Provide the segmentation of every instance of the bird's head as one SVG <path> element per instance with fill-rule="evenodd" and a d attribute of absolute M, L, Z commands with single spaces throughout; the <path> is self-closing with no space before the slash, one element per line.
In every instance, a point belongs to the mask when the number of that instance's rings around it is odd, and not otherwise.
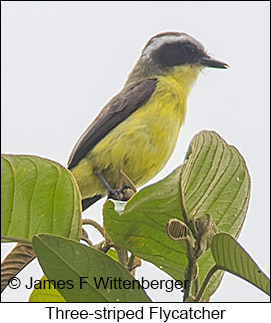
<path fill-rule="evenodd" d="M 192 72 L 194 71 L 198 74 L 199 71 L 205 67 L 220 68 L 224 69 L 229 66 L 225 63 L 209 56 L 201 43 L 186 33 L 176 32 L 165 32 L 156 35 L 149 40 L 142 51 L 142 53 L 135 67 L 128 78 L 136 78 L 137 80 L 148 77 L 153 77 L 161 75 L 167 75 L 173 71 L 178 72 L 186 71 L 188 70 Z"/>

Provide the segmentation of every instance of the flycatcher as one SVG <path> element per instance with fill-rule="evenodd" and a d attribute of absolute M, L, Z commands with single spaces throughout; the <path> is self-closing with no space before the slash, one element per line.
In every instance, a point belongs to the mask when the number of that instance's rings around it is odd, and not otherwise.
<path fill-rule="evenodd" d="M 152 178 L 165 166 L 175 147 L 180 128 L 185 118 L 187 97 L 200 72 L 204 67 L 227 68 L 227 64 L 209 56 L 202 45 L 195 39 L 185 33 L 173 32 L 165 32 L 152 37 L 147 43 L 143 50 L 139 59 L 130 74 L 122 90 L 110 100 L 82 135 L 76 144 L 69 158 L 68 167 L 72 172 L 78 183 L 82 198 L 82 204 L 83 210 L 108 193 L 112 198 L 125 200 L 125 189 L 130 188 L 134 191 Z"/>

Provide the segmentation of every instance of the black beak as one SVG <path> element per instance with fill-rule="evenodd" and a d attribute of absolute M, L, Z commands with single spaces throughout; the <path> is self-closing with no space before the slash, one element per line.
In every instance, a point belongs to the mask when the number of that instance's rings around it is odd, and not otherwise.
<path fill-rule="evenodd" d="M 200 64 L 202 64 L 204 66 L 214 68 L 221 68 L 225 69 L 229 67 L 230 66 L 226 63 L 210 57 L 211 56 L 205 56 L 200 59 Z"/>

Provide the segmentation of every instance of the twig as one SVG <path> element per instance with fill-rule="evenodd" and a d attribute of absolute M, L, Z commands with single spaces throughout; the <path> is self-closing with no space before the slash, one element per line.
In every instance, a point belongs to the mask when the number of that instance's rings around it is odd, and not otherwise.
<path fill-rule="evenodd" d="M 82 235 L 81 240 L 82 240 L 88 243 L 88 245 L 93 246 L 93 244 L 90 240 L 88 236 L 88 234 L 86 230 L 82 228 Z"/>
<path fill-rule="evenodd" d="M 186 281 L 187 281 L 186 287 L 184 290 L 184 295 L 183 299 L 185 303 L 185 301 L 190 295 L 191 291 L 192 283 L 196 268 L 196 262 L 197 262 L 195 258 L 191 259 L 189 259 L 186 271 L 185 280 Z"/>
<path fill-rule="evenodd" d="M 123 248 L 121 248 L 115 247 L 117 253 L 118 259 L 121 264 L 126 267 L 128 259 L 128 257 L 127 250 L 126 250 Z"/>
<path fill-rule="evenodd" d="M 221 269 L 218 265 L 214 265 L 209 271 L 206 276 L 198 293 L 195 298 L 194 302 L 200 302 L 202 296 L 212 276 L 217 270 Z"/>
<path fill-rule="evenodd" d="M 127 269 L 130 273 L 133 269 L 133 266 L 135 258 L 135 257 L 132 253 L 128 261 L 127 265 Z"/>
<path fill-rule="evenodd" d="M 101 234 L 102 236 L 106 236 L 104 235 L 104 231 L 103 227 L 102 227 L 95 221 L 91 219 L 82 219 L 82 225 L 91 225 L 97 229 Z"/>
<path fill-rule="evenodd" d="M 194 250 L 192 245 L 192 241 L 190 237 L 188 235 L 185 240 L 187 245 L 187 253 L 188 263 L 185 275 L 185 279 L 187 282 L 186 287 L 184 290 L 184 295 L 183 299 L 184 301 L 190 296 L 193 278 L 194 278 L 194 274 L 196 269 L 197 258 L 195 258 L 194 254 Z"/>

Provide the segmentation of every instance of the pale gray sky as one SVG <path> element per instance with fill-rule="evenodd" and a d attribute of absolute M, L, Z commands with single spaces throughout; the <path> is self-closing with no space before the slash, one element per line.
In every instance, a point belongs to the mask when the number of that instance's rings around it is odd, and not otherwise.
<path fill-rule="evenodd" d="M 195 134 L 204 129 L 215 130 L 229 143 L 237 147 L 246 160 L 252 180 L 252 193 L 248 212 L 239 241 L 264 271 L 269 275 L 270 252 L 269 167 L 269 85 L 270 29 L 269 2 L 252 1 L 248 2 L 196 2 L 177 1 L 143 2 L 85 2 L 81 1 L 59 2 L 22 1 L 18 2 L 2 2 L 2 153 L 33 154 L 51 159 L 66 165 L 70 153 L 77 139 L 107 101 L 120 90 L 146 42 L 151 36 L 163 31 L 184 31 L 201 41 L 212 55 L 230 64 L 229 70 L 206 69 L 201 75 L 189 98 L 187 116 L 174 153 L 165 168 L 150 183 L 162 179 L 182 162 L 190 141 Z M 251 285 L 227 273 L 219 289 L 212 297 L 211 301 L 269 301 L 268 297 Z M 145 263 L 137 272 L 137 277 L 148 279 L 165 279 L 169 278 L 153 265 Z M 2 296 L 2 301 L 27 301 L 29 293 L 24 288 L 16 290 L 6 289 Z M 148 293 L 154 301 L 180 301 L 180 294 L 154 290 Z M 36 260 L 18 276 L 25 282 L 32 276 L 37 280 L 42 276 Z M 101 210 L 104 199 L 87 210 L 82 216 L 102 221 Z M 2 248 L 2 258 L 12 249 L 13 244 L 5 244 Z M 98 241 L 100 235 L 91 230 L 89 235 Z"/>

